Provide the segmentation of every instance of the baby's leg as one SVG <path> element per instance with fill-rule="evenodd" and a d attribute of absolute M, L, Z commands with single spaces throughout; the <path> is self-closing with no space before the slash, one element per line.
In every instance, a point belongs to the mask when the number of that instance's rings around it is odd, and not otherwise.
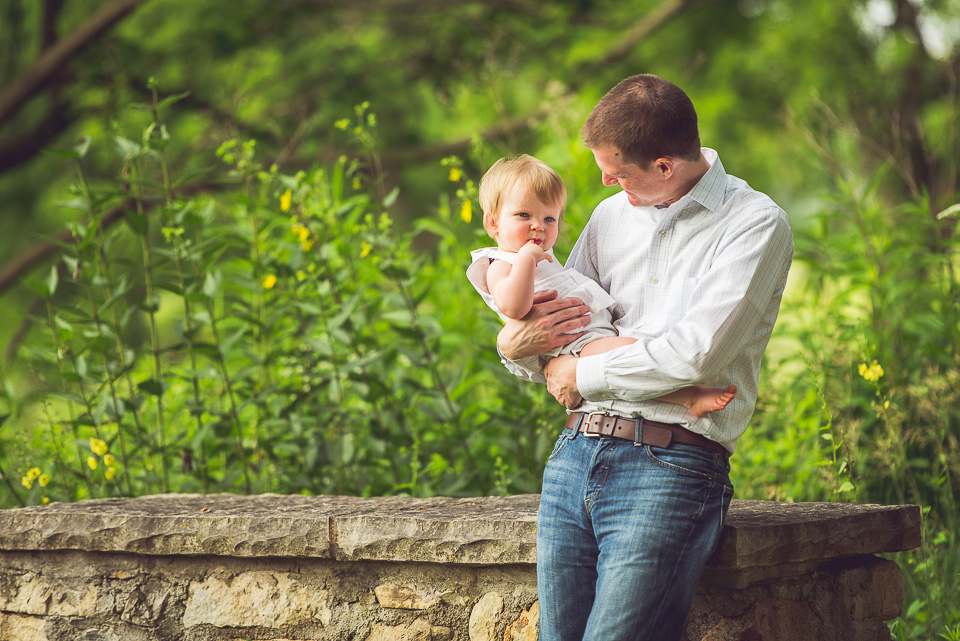
<path fill-rule="evenodd" d="M 692 386 L 680 389 L 657 398 L 655 400 L 683 405 L 695 416 L 700 417 L 710 412 L 724 409 L 735 396 L 737 389 L 735 385 L 730 385 L 726 389 L 706 386 Z M 599 354 L 632 344 L 636 339 L 618 336 L 601 338 L 590 342 L 581 349 L 579 356 L 591 356 Z"/>
<path fill-rule="evenodd" d="M 655 400 L 684 405 L 694 416 L 701 417 L 707 413 L 724 409 L 735 396 L 737 389 L 736 385 L 730 385 L 726 389 L 704 386 L 692 386 L 680 389 L 660 397 Z"/>

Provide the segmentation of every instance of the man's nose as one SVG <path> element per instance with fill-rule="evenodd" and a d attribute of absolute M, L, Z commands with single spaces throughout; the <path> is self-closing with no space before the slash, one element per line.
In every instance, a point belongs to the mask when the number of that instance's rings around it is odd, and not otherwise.
<path fill-rule="evenodd" d="M 603 172 L 602 173 L 602 182 L 604 186 L 612 186 L 617 184 L 617 179 Z"/>

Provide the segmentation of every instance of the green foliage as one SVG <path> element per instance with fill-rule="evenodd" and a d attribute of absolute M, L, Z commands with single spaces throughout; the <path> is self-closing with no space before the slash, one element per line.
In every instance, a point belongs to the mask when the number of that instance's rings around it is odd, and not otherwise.
<path fill-rule="evenodd" d="M 764 390 L 754 421 L 738 447 L 738 494 L 782 500 L 842 500 L 890 504 L 919 504 L 923 508 L 925 544 L 920 551 L 895 555 L 905 575 L 907 593 L 904 614 L 892 627 L 898 639 L 929 639 L 944 629 L 954 630 L 960 617 L 951 596 L 960 590 L 960 558 L 956 552 L 960 507 L 955 497 L 960 487 L 960 304 L 957 273 L 960 242 L 951 216 L 938 216 L 924 200 L 892 206 L 879 195 L 887 175 L 881 171 L 868 185 L 839 184 L 837 194 L 806 227 L 795 229 L 797 251 L 794 275 L 802 281 L 785 299 L 780 322 L 765 365 Z"/>
<path fill-rule="evenodd" d="M 470 222 L 468 209 L 447 207 L 419 228 L 442 236 L 434 254 L 414 253 L 411 232 L 398 232 L 388 212 L 397 192 L 385 193 L 375 144 L 376 118 L 362 104 L 354 126 L 345 126 L 370 164 L 340 158 L 334 166 L 288 175 L 257 165 L 254 142 L 227 141 L 217 153 L 236 185 L 222 198 L 205 193 L 183 198 L 176 189 L 188 179 L 168 164 L 162 109 L 171 101 L 154 98 L 149 121 L 138 141 L 115 135 L 123 183 L 96 190 L 85 181 L 84 156 L 90 141 L 63 155 L 77 163 L 79 180 L 66 204 L 79 213 L 59 266 L 31 285 L 44 301 L 46 332 L 29 349 L 30 391 L 5 395 L 14 422 L 40 421 L 36 446 L 15 464 L 24 469 L 23 488 L 8 487 L 20 503 L 171 491 L 299 492 L 374 495 L 405 493 L 413 495 L 536 492 L 538 467 L 551 442 L 543 391 L 512 381 L 489 348 L 477 353 L 476 344 L 489 344 L 495 322 L 461 280 L 463 256 L 455 235 Z M 103 228 L 105 212 L 120 204 L 126 224 Z M 459 201 L 470 203 L 476 189 L 457 172 Z"/>

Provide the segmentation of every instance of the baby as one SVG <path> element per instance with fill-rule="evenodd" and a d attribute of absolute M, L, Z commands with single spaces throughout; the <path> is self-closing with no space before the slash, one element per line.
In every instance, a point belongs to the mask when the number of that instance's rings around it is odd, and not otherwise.
<path fill-rule="evenodd" d="M 551 252 L 557 238 L 566 200 L 565 186 L 557 173 L 544 163 L 527 154 L 513 159 L 499 159 L 487 172 L 480 182 L 479 193 L 485 231 L 497 242 L 497 246 L 471 251 L 472 263 L 467 271 L 468 278 L 486 302 L 503 320 L 523 318 L 531 309 L 535 292 L 556 289 L 559 297 L 578 297 L 592 310 L 591 321 L 584 329 L 584 335 L 567 345 L 542 355 L 548 359 L 561 354 L 592 356 L 634 343 L 636 339 L 619 336 L 612 323 L 611 309 L 617 303 L 598 283 L 574 270 L 565 270 Z M 704 386 L 693 386 L 674 391 L 654 400 L 684 405 L 696 417 L 725 408 L 735 395 L 737 386 L 731 385 L 726 389 Z"/>

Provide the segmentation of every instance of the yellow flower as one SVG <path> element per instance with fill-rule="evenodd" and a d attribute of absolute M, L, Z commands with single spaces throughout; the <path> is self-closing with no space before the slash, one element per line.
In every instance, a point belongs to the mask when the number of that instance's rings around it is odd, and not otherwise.
<path fill-rule="evenodd" d="M 41 475 L 41 471 L 39 468 L 35 467 L 33 468 L 32 468 L 28 471 L 27 475 L 31 480 L 35 479 Z"/>
<path fill-rule="evenodd" d="M 365 241 L 363 241 L 361 247 L 360 258 L 366 258 L 370 254 L 372 247 Z"/>
<path fill-rule="evenodd" d="M 288 212 L 291 206 L 292 194 L 291 190 L 287 189 L 280 197 L 280 207 L 282 212 Z"/>
<path fill-rule="evenodd" d="M 108 481 L 109 480 L 113 479 L 116 474 L 116 468 L 114 467 L 108 467 L 106 471 L 105 472 L 105 477 Z"/>
<path fill-rule="evenodd" d="M 294 224 L 291 229 L 298 238 L 304 250 L 308 251 L 313 247 L 313 242 L 310 238 L 310 230 L 306 226 L 298 224 Z"/>
<path fill-rule="evenodd" d="M 47 497 L 43 497 L 42 500 L 42 502 L 44 505 L 49 503 L 50 501 L 51 500 Z"/>
<path fill-rule="evenodd" d="M 108 446 L 103 440 L 91 437 L 90 440 L 90 448 L 95 454 L 99 456 L 103 456 L 108 450 Z"/>
<path fill-rule="evenodd" d="M 278 279 L 275 275 L 269 274 L 263 279 L 262 286 L 266 289 L 272 289 L 276 284 Z"/>
<path fill-rule="evenodd" d="M 462 172 L 459 168 L 454 166 L 450 168 L 449 177 L 450 182 L 458 182 L 462 176 Z"/>
<path fill-rule="evenodd" d="M 877 382 L 884 374 L 884 370 L 874 359 L 871 364 L 861 363 L 858 367 L 859 374 L 866 380 L 872 382 Z"/>
<path fill-rule="evenodd" d="M 462 220 L 466 223 L 471 222 L 472 218 L 472 201 L 468 200 L 464 200 L 461 209 L 460 215 Z"/>
<path fill-rule="evenodd" d="M 25 488 L 30 489 L 32 488 L 33 479 L 29 478 L 29 476 L 23 476 L 21 479 L 21 483 Z"/>
<path fill-rule="evenodd" d="M 47 486 L 50 480 L 49 476 L 45 474 L 41 474 L 38 479 L 38 482 L 41 487 L 43 487 Z"/>
<path fill-rule="evenodd" d="M 87 463 L 88 467 L 92 470 L 96 470 L 98 465 L 98 460 L 97 458 L 93 456 L 89 456 L 87 459 Z"/>
<path fill-rule="evenodd" d="M 116 460 L 114 456 L 112 454 L 108 454 L 103 457 L 103 461 L 105 465 L 109 466 L 113 466 Z"/>

